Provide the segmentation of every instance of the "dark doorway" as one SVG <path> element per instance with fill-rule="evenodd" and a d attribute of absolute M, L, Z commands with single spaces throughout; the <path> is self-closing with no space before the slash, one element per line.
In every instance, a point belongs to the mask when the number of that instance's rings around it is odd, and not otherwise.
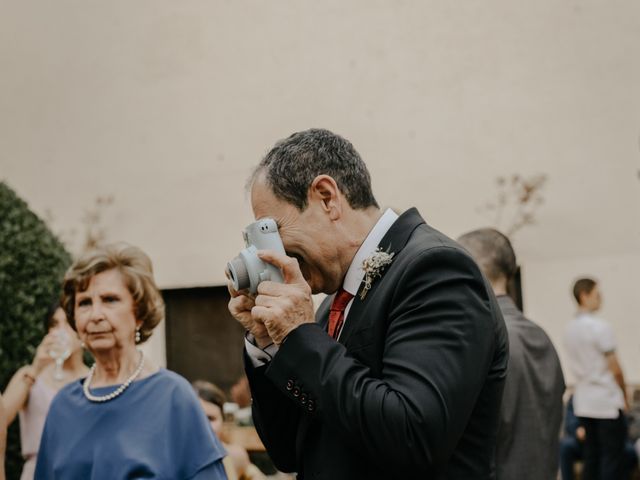
<path fill-rule="evenodd" d="M 243 373 L 242 357 L 244 329 L 229 313 L 227 307 L 229 297 L 227 287 L 201 287 L 199 288 L 169 289 L 162 291 L 166 306 L 166 331 L 167 367 L 183 376 L 190 381 L 201 379 L 213 382 L 228 393 L 229 389 Z"/>

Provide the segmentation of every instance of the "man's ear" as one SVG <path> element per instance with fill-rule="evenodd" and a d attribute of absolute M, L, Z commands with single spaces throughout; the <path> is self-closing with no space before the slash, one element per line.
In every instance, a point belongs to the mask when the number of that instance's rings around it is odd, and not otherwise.
<path fill-rule="evenodd" d="M 314 178 L 309 189 L 309 204 L 314 201 L 319 202 L 324 211 L 329 215 L 331 220 L 336 220 L 340 218 L 342 214 L 342 200 L 343 198 L 335 180 L 331 176 L 323 174 Z"/>

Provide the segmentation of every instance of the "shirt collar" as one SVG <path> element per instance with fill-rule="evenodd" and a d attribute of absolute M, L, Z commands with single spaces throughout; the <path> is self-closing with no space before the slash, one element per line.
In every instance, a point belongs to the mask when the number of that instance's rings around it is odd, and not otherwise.
<path fill-rule="evenodd" d="M 364 271 L 362 267 L 364 260 L 374 252 L 383 238 L 394 222 L 398 219 L 399 215 L 390 209 L 387 209 L 380 218 L 371 230 L 356 253 L 351 263 L 344 280 L 343 285 L 343 289 L 355 296 L 364 277 Z"/>

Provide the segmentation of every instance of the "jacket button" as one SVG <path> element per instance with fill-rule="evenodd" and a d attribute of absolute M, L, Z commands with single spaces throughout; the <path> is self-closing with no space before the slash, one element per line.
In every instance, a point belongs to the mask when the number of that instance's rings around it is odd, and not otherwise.
<path fill-rule="evenodd" d="M 294 385 L 294 381 L 290 379 L 290 381 L 289 379 L 286 384 L 286 388 L 289 392 L 290 391 L 293 389 Z"/>
<path fill-rule="evenodd" d="M 316 408 L 315 402 L 312 400 L 308 400 L 307 405 L 307 410 L 310 412 L 314 412 Z"/>
<path fill-rule="evenodd" d="M 302 405 L 304 405 L 306 404 L 308 399 L 308 395 L 306 393 L 302 393 L 300 397 L 300 401 Z"/>
<path fill-rule="evenodd" d="M 299 397 L 301 393 L 301 390 L 298 386 L 294 387 L 292 392 L 294 397 Z"/>

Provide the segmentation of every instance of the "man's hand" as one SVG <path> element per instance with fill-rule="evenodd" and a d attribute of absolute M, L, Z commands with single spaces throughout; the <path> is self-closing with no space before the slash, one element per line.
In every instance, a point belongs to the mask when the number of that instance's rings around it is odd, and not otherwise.
<path fill-rule="evenodd" d="M 232 316 L 248 331 L 254 336 L 257 346 L 263 348 L 272 343 L 266 328 L 263 323 L 254 319 L 252 315 L 251 311 L 255 304 L 253 297 L 249 295 L 246 291 L 239 292 L 234 289 L 230 280 L 227 285 L 231 297 L 228 308 Z"/>
<path fill-rule="evenodd" d="M 255 299 L 255 304 L 251 310 L 251 315 L 255 321 L 262 323 L 266 328 L 269 335 L 276 345 L 280 345 L 290 332 L 303 323 L 315 323 L 313 301 L 310 288 L 302 274 L 297 259 L 271 251 L 261 251 L 257 253 L 261 259 L 281 269 L 284 277 L 284 284 L 267 281 L 260 283 L 258 287 L 258 294 Z"/>

